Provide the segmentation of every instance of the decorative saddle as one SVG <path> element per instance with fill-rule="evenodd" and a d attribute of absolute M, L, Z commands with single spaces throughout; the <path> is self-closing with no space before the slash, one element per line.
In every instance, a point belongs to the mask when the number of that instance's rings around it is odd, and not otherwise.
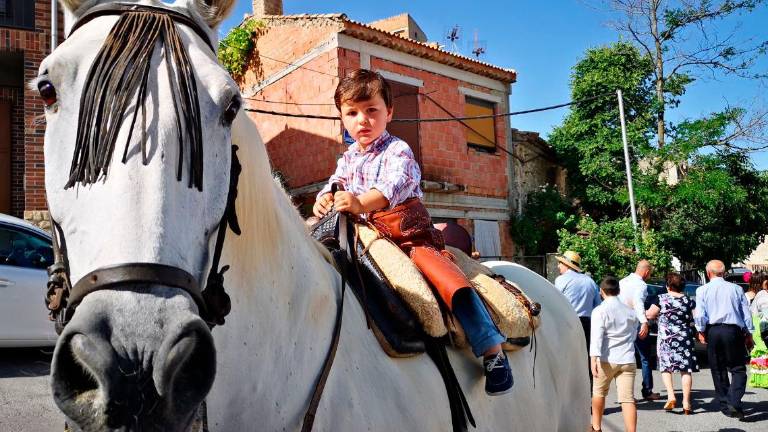
<path fill-rule="evenodd" d="M 393 357 L 407 357 L 424 352 L 424 337 L 441 338 L 448 335 L 447 340 L 456 348 L 466 348 L 468 344 L 460 325 L 449 312 L 440 298 L 408 256 L 396 245 L 382 236 L 366 222 L 350 216 L 332 211 L 312 226 L 310 234 L 332 252 L 340 271 L 344 271 L 354 294 L 365 309 L 368 325 L 386 353 Z M 512 351 L 528 345 L 540 321 L 540 305 L 532 301 L 517 287 L 456 248 L 447 245 L 448 254 L 456 265 L 462 270 L 483 300 L 493 320 L 508 339 L 504 346 L 505 350 Z"/>

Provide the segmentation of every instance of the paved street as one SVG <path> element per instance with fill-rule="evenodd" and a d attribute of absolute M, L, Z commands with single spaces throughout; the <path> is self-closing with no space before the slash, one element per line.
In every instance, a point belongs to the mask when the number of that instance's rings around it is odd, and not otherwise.
<path fill-rule="evenodd" d="M 37 349 L 0 349 L 0 432 L 62 432 L 63 421 L 52 401 L 48 384 L 50 354 Z M 701 432 L 717 431 L 724 432 L 755 432 L 768 430 L 768 390 L 747 389 L 745 400 L 746 422 L 724 417 L 711 402 L 714 394 L 709 369 L 694 375 L 694 399 L 695 413 L 691 416 L 683 416 L 680 406 L 672 414 L 662 411 L 663 401 L 638 403 L 639 431 L 644 432 L 680 431 Z M 607 432 L 618 432 L 624 430 L 619 406 L 615 402 L 615 387 L 607 399 L 603 430 Z M 660 375 L 655 373 L 655 390 L 664 393 Z M 639 374 L 636 386 L 636 396 L 640 393 Z M 681 403 L 682 396 L 678 394 L 678 402 Z M 679 385 L 679 376 L 676 380 L 677 389 Z"/>
<path fill-rule="evenodd" d="M 663 407 L 666 400 L 666 393 L 659 373 L 654 371 L 654 391 L 661 393 L 663 398 L 657 402 L 638 402 L 638 432 L 709 432 L 713 431 L 724 432 L 755 432 L 768 430 L 768 390 L 747 388 L 744 399 L 745 421 L 729 418 L 718 411 L 718 404 L 713 404 L 714 390 L 710 370 L 704 368 L 701 372 L 693 374 L 693 389 L 692 393 L 694 412 L 692 416 L 684 416 L 682 412 L 682 396 L 679 374 L 674 378 L 678 404 L 676 409 L 670 413 L 664 412 Z M 624 431 L 620 406 L 616 402 L 615 386 L 612 385 L 611 392 L 606 400 L 606 415 L 603 421 L 603 431 L 608 432 Z M 635 397 L 640 396 L 640 371 L 638 368 L 635 390 Z"/>
<path fill-rule="evenodd" d="M 14 349 L 0 348 L 0 432 L 61 432 L 63 428 L 63 419 L 56 409 L 50 394 L 50 388 L 48 384 L 49 366 L 52 348 L 43 351 L 39 349 Z"/>

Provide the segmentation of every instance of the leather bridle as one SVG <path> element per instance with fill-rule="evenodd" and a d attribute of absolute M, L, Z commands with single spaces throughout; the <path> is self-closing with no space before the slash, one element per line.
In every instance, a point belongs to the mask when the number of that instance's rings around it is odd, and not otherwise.
<path fill-rule="evenodd" d="M 128 288 L 133 285 L 156 284 L 182 289 L 190 295 L 197 305 L 201 316 L 211 327 L 224 324 L 226 315 L 231 311 L 231 301 L 224 289 L 224 273 L 229 269 L 228 264 L 219 269 L 219 264 L 227 227 L 239 236 L 240 230 L 235 210 L 238 183 L 241 167 L 236 152 L 238 147 L 233 145 L 231 155 L 230 181 L 225 211 L 219 224 L 213 256 L 205 289 L 201 290 L 196 278 L 182 268 L 156 263 L 126 263 L 99 268 L 88 273 L 73 285 L 70 281 L 66 242 L 61 226 L 51 217 L 51 226 L 54 257 L 54 264 L 48 268 L 49 278 L 45 302 L 50 311 L 49 318 L 55 322 L 56 330 L 59 334 L 72 317 L 77 306 L 88 294 L 100 290 Z M 206 32 L 192 19 L 176 11 L 152 6 L 129 4 L 110 4 L 94 7 L 77 21 L 72 28 L 70 35 L 90 21 L 98 17 L 110 15 L 122 15 L 126 13 L 155 14 L 167 15 L 174 23 L 190 27 L 214 53 L 214 48 Z"/>

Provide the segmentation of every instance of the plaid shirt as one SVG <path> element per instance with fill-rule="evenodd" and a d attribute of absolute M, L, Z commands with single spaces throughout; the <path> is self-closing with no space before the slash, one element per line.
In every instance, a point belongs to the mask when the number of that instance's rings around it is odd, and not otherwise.
<path fill-rule="evenodd" d="M 331 191 L 331 184 L 338 183 L 343 185 L 345 190 L 350 192 L 357 196 L 375 188 L 389 200 L 389 209 L 412 197 L 421 198 L 423 194 L 419 186 L 421 177 L 420 169 L 408 144 L 404 141 L 385 132 L 364 150 L 357 142 L 351 145 L 338 161 L 335 173 L 330 177 L 327 185 L 318 193 L 317 198 Z"/>

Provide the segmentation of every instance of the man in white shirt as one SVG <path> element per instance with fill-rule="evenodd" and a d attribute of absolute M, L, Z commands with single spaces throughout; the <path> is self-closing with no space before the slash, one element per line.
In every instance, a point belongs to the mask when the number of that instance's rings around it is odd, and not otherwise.
<path fill-rule="evenodd" d="M 636 371 L 634 342 L 636 337 L 638 320 L 634 311 L 621 302 L 617 297 L 619 293 L 619 282 L 613 276 L 606 276 L 600 284 L 600 290 L 605 300 L 592 311 L 590 355 L 591 370 L 594 377 L 592 403 L 592 430 L 597 431 L 601 430 L 601 423 L 607 394 L 612 380 L 616 378 L 617 400 L 621 404 L 626 432 L 636 432 L 637 416 L 633 390 Z"/>
<path fill-rule="evenodd" d="M 638 262 L 635 272 L 622 279 L 619 283 L 620 287 L 619 299 L 626 305 L 633 309 L 640 324 L 637 338 L 635 342 L 635 347 L 640 359 L 642 371 L 642 384 L 641 393 L 644 400 L 657 400 L 661 398 L 661 394 L 653 392 L 653 343 L 647 338 L 649 331 L 648 321 L 645 314 L 645 302 L 647 295 L 647 286 L 646 281 L 650 278 L 653 268 L 649 261 L 644 259 Z"/>

